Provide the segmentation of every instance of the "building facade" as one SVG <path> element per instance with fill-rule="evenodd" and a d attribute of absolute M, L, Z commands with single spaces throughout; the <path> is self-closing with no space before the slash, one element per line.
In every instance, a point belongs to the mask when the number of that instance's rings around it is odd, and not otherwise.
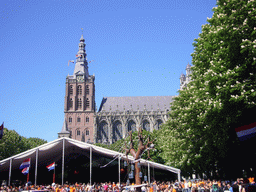
<path fill-rule="evenodd" d="M 93 142 L 94 120 L 96 110 L 95 99 L 95 84 L 94 86 L 95 76 L 93 75 L 89 75 L 88 68 L 88 64 L 86 56 L 85 45 L 85 41 L 82 34 L 82 37 L 80 38 L 79 49 L 76 56 L 76 62 L 74 71 L 73 75 L 68 75 L 66 78 L 65 101 L 64 104 L 64 121 L 62 131 L 58 133 L 59 137 L 69 137 L 78 140 L 82 141 Z"/>
<path fill-rule="evenodd" d="M 66 79 L 66 87 L 64 107 L 64 121 L 62 129 L 58 134 L 58 137 L 69 137 L 81 141 L 91 143 L 101 143 L 110 144 L 127 136 L 129 131 L 133 131 L 137 130 L 141 127 L 148 131 L 158 130 L 161 124 L 166 122 L 168 119 L 168 112 L 170 108 L 170 104 L 174 96 L 148 96 L 126 97 L 103 97 L 99 110 L 96 112 L 94 75 L 89 75 L 88 64 L 86 57 L 85 45 L 83 35 L 80 39 L 79 48 L 76 58 L 76 62 L 73 75 L 68 75 Z M 186 76 L 182 74 L 180 78 L 180 90 L 190 81 L 191 67 L 188 63 L 186 70 Z"/>

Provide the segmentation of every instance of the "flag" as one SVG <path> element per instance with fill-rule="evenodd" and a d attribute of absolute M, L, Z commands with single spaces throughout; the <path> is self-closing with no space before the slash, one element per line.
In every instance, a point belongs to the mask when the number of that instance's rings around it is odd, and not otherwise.
<path fill-rule="evenodd" d="M 23 169 L 22 172 L 24 175 L 28 174 L 29 170 L 29 167 L 27 167 Z"/>
<path fill-rule="evenodd" d="M 82 55 L 76 55 L 76 57 L 82 57 Z"/>
<path fill-rule="evenodd" d="M 242 126 L 235 129 L 237 135 L 240 141 L 244 141 L 253 137 L 256 136 L 256 122 L 252 123 L 251 124 Z"/>
<path fill-rule="evenodd" d="M 88 62 L 90 63 L 94 61 L 95 60 L 91 60 L 91 61 Z"/>
<path fill-rule="evenodd" d="M 68 65 L 69 67 L 69 63 L 74 63 L 74 60 L 70 60 L 68 61 Z"/>
<path fill-rule="evenodd" d="M 45 167 L 49 170 L 48 171 L 55 169 L 55 162 L 51 164 Z"/>
<path fill-rule="evenodd" d="M 4 125 L 4 121 L 0 127 L 0 139 L 2 139 L 3 135 Z"/>
<path fill-rule="evenodd" d="M 30 158 L 27 158 L 27 160 L 26 158 L 20 166 L 20 169 L 24 169 L 25 168 L 30 167 Z"/>

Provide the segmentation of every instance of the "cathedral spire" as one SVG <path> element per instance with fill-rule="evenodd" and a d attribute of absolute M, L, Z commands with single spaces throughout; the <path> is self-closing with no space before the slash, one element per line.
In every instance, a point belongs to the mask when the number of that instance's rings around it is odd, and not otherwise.
<path fill-rule="evenodd" d="M 85 43 L 84 43 L 85 41 L 83 37 L 83 33 L 80 38 L 79 49 L 76 56 L 76 63 L 74 71 L 74 75 L 81 75 L 85 76 L 86 79 L 89 75 L 88 68 L 88 64 L 86 56 L 87 56 L 86 54 L 85 47 Z"/>
<path fill-rule="evenodd" d="M 65 117 L 64 120 L 61 132 L 58 133 L 58 136 L 59 138 L 64 137 L 70 137 L 70 132 L 68 131 L 66 119 Z"/>

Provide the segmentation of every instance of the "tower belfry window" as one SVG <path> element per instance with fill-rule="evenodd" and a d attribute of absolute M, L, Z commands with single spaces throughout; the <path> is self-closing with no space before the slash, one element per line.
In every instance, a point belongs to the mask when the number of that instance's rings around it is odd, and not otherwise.
<path fill-rule="evenodd" d="M 86 94 L 89 94 L 89 85 L 87 85 L 86 88 Z"/>
<path fill-rule="evenodd" d="M 78 95 L 82 95 L 82 86 L 80 84 L 77 88 Z"/>
<path fill-rule="evenodd" d="M 73 88 L 72 84 L 69 88 L 69 94 L 72 95 L 73 95 Z"/>
<path fill-rule="evenodd" d="M 78 97 L 77 104 L 78 109 L 81 109 L 82 107 L 82 100 L 83 99 L 79 98 Z"/>
<path fill-rule="evenodd" d="M 89 117 L 86 117 L 86 122 L 89 122 Z"/>
<path fill-rule="evenodd" d="M 72 97 L 69 101 L 69 108 L 71 109 L 73 106 L 73 102 Z"/>
<path fill-rule="evenodd" d="M 86 102 L 86 107 L 89 107 L 90 105 L 89 99 L 87 97 Z"/>

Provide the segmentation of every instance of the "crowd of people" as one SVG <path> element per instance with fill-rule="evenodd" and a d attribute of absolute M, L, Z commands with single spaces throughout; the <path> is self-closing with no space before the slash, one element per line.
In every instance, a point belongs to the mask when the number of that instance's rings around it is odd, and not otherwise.
<path fill-rule="evenodd" d="M 138 186 L 133 183 L 132 184 L 124 183 L 119 184 L 119 183 L 112 182 L 98 183 L 94 183 L 93 185 L 80 183 L 59 185 L 54 183 L 51 185 L 40 185 L 36 186 L 30 185 L 31 186 L 25 185 L 17 187 L 13 186 L 1 186 L 0 192 L 19 191 L 39 191 L 62 192 L 119 192 L 123 191 L 126 192 L 130 191 L 132 192 L 138 191 L 138 187 L 140 187 L 141 192 L 249 192 L 256 191 L 256 186 L 254 178 L 249 178 L 248 182 L 244 182 L 242 179 L 238 179 L 234 182 L 227 181 L 205 180 L 186 180 L 179 182 L 178 181 L 172 182 L 157 182 L 155 181 L 151 183 L 145 182 Z"/>

